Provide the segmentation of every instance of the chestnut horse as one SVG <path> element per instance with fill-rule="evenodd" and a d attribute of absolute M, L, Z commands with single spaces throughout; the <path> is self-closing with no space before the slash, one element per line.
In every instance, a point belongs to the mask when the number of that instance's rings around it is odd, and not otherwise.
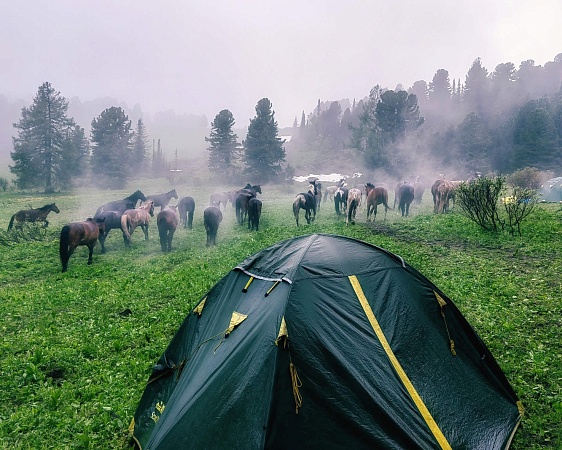
<path fill-rule="evenodd" d="M 100 235 L 104 232 L 105 228 L 104 220 L 88 218 L 85 222 L 74 222 L 66 225 L 62 228 L 60 236 L 59 254 L 62 265 L 62 272 L 67 272 L 68 262 L 70 257 L 78 246 L 83 245 L 87 246 L 89 250 L 88 265 L 92 264 L 93 249 Z"/>
<path fill-rule="evenodd" d="M 126 246 L 129 246 L 131 241 L 131 236 L 137 226 L 140 226 L 143 231 L 145 236 L 145 240 L 148 240 L 148 228 L 150 219 L 154 214 L 154 204 L 152 200 L 148 200 L 139 207 L 140 208 L 126 210 L 121 217 L 121 227 L 123 234 L 124 241 Z"/>
<path fill-rule="evenodd" d="M 58 214 L 60 211 L 58 207 L 54 203 L 35 209 L 21 210 L 14 214 L 11 218 L 8 227 L 9 232 L 12 228 L 15 220 L 18 222 L 43 222 L 45 227 L 47 227 L 49 223 L 47 220 L 47 215 L 52 211 Z"/>
<path fill-rule="evenodd" d="M 157 227 L 159 232 L 159 236 L 162 252 L 170 252 L 172 247 L 171 245 L 173 237 L 179 222 L 179 215 L 177 209 L 178 209 L 177 205 L 169 205 L 157 214 Z"/>
<path fill-rule="evenodd" d="M 376 187 L 371 183 L 367 183 L 365 187 L 367 199 L 367 221 L 370 221 L 370 216 L 374 213 L 373 217 L 373 221 L 375 221 L 377 212 L 377 205 L 382 204 L 385 208 L 385 221 L 386 219 L 386 215 L 389 208 L 388 203 L 388 192 L 385 188 L 381 187 Z"/>

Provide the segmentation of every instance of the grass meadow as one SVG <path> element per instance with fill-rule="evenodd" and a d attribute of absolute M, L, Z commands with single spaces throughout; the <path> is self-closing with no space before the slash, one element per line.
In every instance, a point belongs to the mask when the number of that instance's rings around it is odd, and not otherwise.
<path fill-rule="evenodd" d="M 208 289 L 244 258 L 276 242 L 301 234 L 328 233 L 345 235 L 367 241 L 399 255 L 443 290 L 456 304 L 493 353 L 525 407 L 525 415 L 512 444 L 514 450 L 562 448 L 562 252 L 562 211 L 559 204 L 542 204 L 522 226 L 523 237 L 486 233 L 454 211 L 446 215 L 433 216 L 431 199 L 427 191 L 422 205 L 414 207 L 410 218 L 402 218 L 392 209 L 384 222 L 380 209 L 375 224 L 365 224 L 365 205 L 357 215 L 357 224 L 348 226 L 336 217 L 332 203 L 323 204 L 315 223 L 296 227 L 291 210 L 292 198 L 305 186 L 263 186 L 263 210 L 260 232 L 251 232 L 235 223 L 234 211 L 229 205 L 220 228 L 217 247 L 206 248 L 202 213 L 214 188 L 179 184 L 172 187 L 166 180 L 138 180 L 122 191 L 96 191 L 81 189 L 46 196 L 40 193 L 0 192 L 0 449 L 123 449 L 129 447 L 128 427 L 153 366 L 190 310 Z M 125 248 L 120 231 L 112 230 L 106 242 L 108 252 L 102 256 L 97 245 L 92 266 L 87 266 L 87 249 L 80 246 L 70 260 L 68 272 L 62 274 L 58 253 L 59 232 L 64 224 L 91 216 L 100 204 L 125 197 L 138 188 L 149 195 L 168 191 L 175 187 L 180 196 L 192 195 L 196 202 L 194 230 L 179 229 L 174 237 L 172 253 L 162 254 L 154 219 L 151 224 L 149 241 L 145 242 L 140 229 L 134 232 L 130 249 Z M 61 214 L 50 213 L 48 229 L 28 225 L 20 232 L 6 233 L 10 216 L 22 208 L 37 207 L 55 201 Z M 132 314 L 119 314 L 128 309 Z"/>

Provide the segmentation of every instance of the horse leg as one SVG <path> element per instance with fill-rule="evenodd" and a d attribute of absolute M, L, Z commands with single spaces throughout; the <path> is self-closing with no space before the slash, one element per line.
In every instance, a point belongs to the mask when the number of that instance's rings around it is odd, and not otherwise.
<path fill-rule="evenodd" d="M 144 233 L 145 237 L 145 241 L 148 241 L 148 224 L 144 224 L 146 225 L 141 225 L 141 227 Z"/>
<path fill-rule="evenodd" d="M 90 265 L 92 264 L 93 258 L 93 252 L 95 244 L 95 241 L 92 243 L 87 244 L 89 251 L 89 255 L 87 264 Z"/>

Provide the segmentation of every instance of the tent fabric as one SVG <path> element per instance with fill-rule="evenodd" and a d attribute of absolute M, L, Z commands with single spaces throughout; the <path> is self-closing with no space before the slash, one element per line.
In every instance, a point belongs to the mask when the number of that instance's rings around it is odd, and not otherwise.
<path fill-rule="evenodd" d="M 539 200 L 545 202 L 562 202 L 562 177 L 556 177 L 545 182 L 541 187 L 539 191 Z"/>
<path fill-rule="evenodd" d="M 247 449 L 323 448 L 444 449 L 507 449 L 523 414 L 519 400 L 493 356 L 450 299 L 419 272 L 393 253 L 367 243 L 341 236 L 316 234 L 282 241 L 242 261 L 207 293 L 188 315 L 153 370 L 130 427 L 138 447 L 144 450 L 240 448 Z M 247 316 L 229 332 L 232 317 Z"/>

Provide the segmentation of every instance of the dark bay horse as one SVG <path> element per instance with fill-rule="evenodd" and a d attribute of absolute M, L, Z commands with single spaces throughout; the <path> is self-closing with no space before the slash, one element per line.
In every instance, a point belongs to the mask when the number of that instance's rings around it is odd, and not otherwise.
<path fill-rule="evenodd" d="M 100 206 L 97 210 L 94 217 L 98 216 L 102 211 L 116 211 L 122 213 L 128 209 L 132 209 L 136 207 L 138 201 L 146 201 L 146 197 L 139 189 L 129 196 L 121 200 L 112 201 Z"/>
<path fill-rule="evenodd" d="M 296 225 L 299 226 L 299 217 L 300 209 L 305 209 L 305 218 L 308 224 L 315 220 L 316 214 L 316 203 L 317 187 L 314 181 L 309 186 L 308 191 L 299 193 L 295 198 L 293 202 L 293 213 L 296 221 Z"/>
<path fill-rule="evenodd" d="M 193 198 L 189 196 L 181 198 L 178 202 L 177 207 L 178 205 L 178 211 L 180 219 L 180 222 L 184 224 L 184 228 L 192 229 L 193 219 L 195 206 L 195 202 Z"/>
<path fill-rule="evenodd" d="M 259 224 L 261 215 L 262 205 L 262 201 L 254 197 L 249 200 L 248 207 L 248 229 L 253 230 L 259 231 Z"/>
<path fill-rule="evenodd" d="M 159 212 L 157 216 L 157 225 L 162 252 L 170 252 L 172 247 L 171 245 L 173 237 L 179 222 L 179 215 L 177 209 L 177 205 L 173 206 L 168 206 Z"/>
<path fill-rule="evenodd" d="M 88 265 L 92 264 L 93 249 L 99 237 L 104 231 L 105 224 L 103 220 L 88 218 L 86 221 L 69 223 L 62 228 L 60 236 L 59 254 L 62 265 L 62 273 L 67 271 L 69 258 L 77 247 L 83 245 L 87 246 L 89 250 Z"/>
<path fill-rule="evenodd" d="M 410 184 L 406 183 L 399 186 L 399 208 L 403 216 L 409 216 L 409 208 L 411 204 L 415 197 L 415 188 Z"/>
<path fill-rule="evenodd" d="M 14 220 L 17 222 L 43 222 L 43 226 L 47 227 L 49 223 L 47 219 L 48 214 L 52 211 L 58 214 L 60 212 L 59 208 L 54 203 L 50 203 L 40 208 L 34 209 L 21 210 L 14 214 L 11 218 L 8 227 L 8 232 L 13 228 Z"/>
<path fill-rule="evenodd" d="M 129 246 L 131 241 L 131 236 L 137 226 L 140 226 L 144 233 L 146 242 L 148 239 L 148 230 L 150 219 L 154 214 L 154 205 L 152 200 L 148 200 L 139 207 L 140 208 L 126 210 L 121 217 L 121 228 L 124 240 L 126 246 Z"/>
<path fill-rule="evenodd" d="M 262 193 L 260 185 L 251 186 L 248 184 L 245 188 L 238 191 L 237 192 L 235 203 L 236 213 L 237 220 L 240 225 L 243 225 L 246 219 L 248 210 L 248 204 L 250 199 L 256 197 L 257 193 Z"/>
<path fill-rule="evenodd" d="M 388 203 L 388 192 L 385 188 L 381 187 L 376 187 L 371 183 L 367 183 L 365 187 L 367 198 L 367 221 L 370 221 L 371 214 L 373 214 L 373 221 L 375 221 L 377 212 L 377 205 L 382 204 L 385 208 L 385 221 L 386 219 L 386 215 L 389 208 Z"/>
<path fill-rule="evenodd" d="M 154 207 L 160 207 L 162 211 L 169 203 L 172 198 L 179 199 L 175 189 L 173 189 L 167 193 L 151 195 L 146 196 L 146 200 L 152 200 L 154 204 Z"/>
<path fill-rule="evenodd" d="M 206 242 L 206 246 L 216 245 L 216 238 L 219 226 L 223 218 L 222 212 L 218 208 L 213 206 L 208 206 L 204 211 L 204 225 L 206 232 L 207 238 Z"/>

